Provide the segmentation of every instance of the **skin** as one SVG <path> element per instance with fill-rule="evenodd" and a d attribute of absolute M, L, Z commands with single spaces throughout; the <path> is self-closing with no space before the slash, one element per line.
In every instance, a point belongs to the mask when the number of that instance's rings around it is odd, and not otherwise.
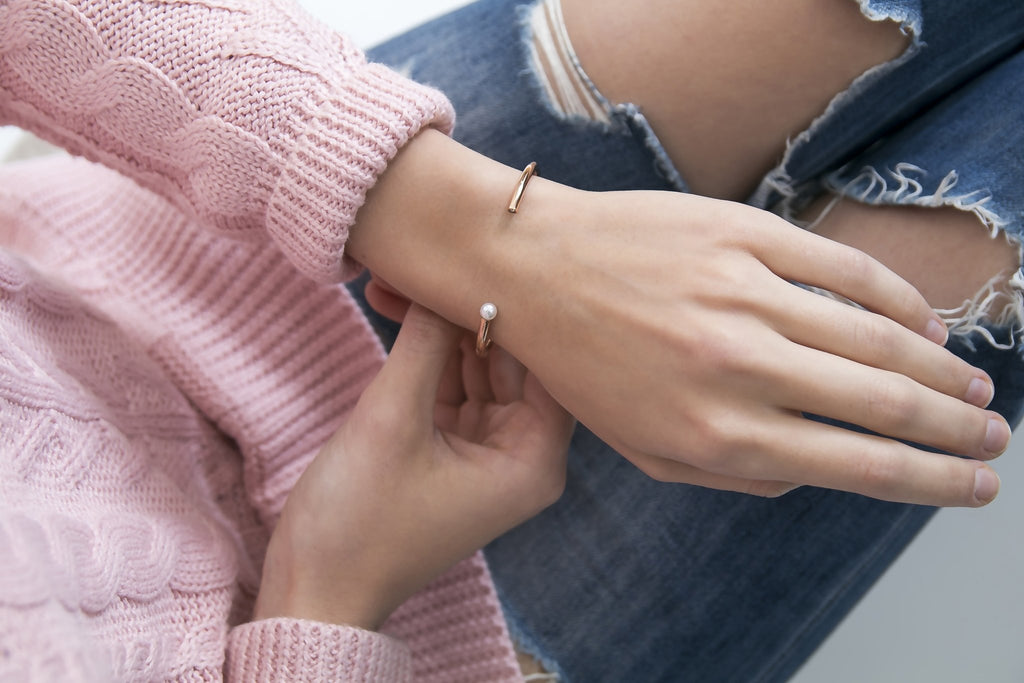
<path fill-rule="evenodd" d="M 439 133 L 426 131 L 405 147 L 373 189 L 349 240 L 348 251 L 401 293 L 467 329 L 475 329 L 480 302 L 495 301 L 502 313 L 492 332 L 497 342 L 525 364 L 564 407 L 653 478 L 775 496 L 803 483 L 842 489 L 884 499 L 933 504 L 978 506 L 994 498 L 999 480 L 980 460 L 989 460 L 1006 449 L 1010 430 L 1001 416 L 982 409 L 992 396 L 991 379 L 941 348 L 945 329 L 923 297 L 901 278 L 862 252 L 801 230 L 774 216 L 743 205 L 690 195 L 651 192 L 585 193 L 536 177 L 518 214 L 509 217 L 502 206 L 520 173 L 472 153 Z M 799 418 L 802 410 L 856 423 L 891 437 L 918 441 L 977 460 L 935 455 L 890 440 L 827 427 Z M 789 280 L 817 285 L 842 294 L 868 308 L 864 312 L 805 292 Z"/>
<path fill-rule="evenodd" d="M 346 424 L 327 443 L 293 489 L 269 544 L 254 619 L 286 616 L 377 629 L 396 607 L 450 566 L 555 501 L 564 488 L 566 452 L 574 423 L 526 369 L 503 350 L 494 348 L 485 361 L 476 357 L 469 336 L 424 308 L 413 306 L 384 368 L 363 395 Z"/>

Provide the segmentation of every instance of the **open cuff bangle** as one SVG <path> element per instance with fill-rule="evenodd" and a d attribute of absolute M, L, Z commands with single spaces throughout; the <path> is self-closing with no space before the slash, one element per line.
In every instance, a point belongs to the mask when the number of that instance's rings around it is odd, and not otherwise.
<path fill-rule="evenodd" d="M 492 340 L 490 336 L 490 327 L 498 312 L 497 305 L 487 302 L 480 307 L 480 322 L 477 335 L 475 350 L 478 357 L 485 358 L 492 344 Z M 535 173 L 536 167 L 536 162 L 530 162 L 522 172 L 507 208 L 508 213 L 516 214 L 528 183 Z"/>

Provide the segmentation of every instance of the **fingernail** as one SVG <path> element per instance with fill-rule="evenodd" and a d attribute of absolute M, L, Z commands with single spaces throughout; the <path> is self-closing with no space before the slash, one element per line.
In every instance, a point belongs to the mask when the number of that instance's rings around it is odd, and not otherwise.
<path fill-rule="evenodd" d="M 931 319 L 928 324 L 925 331 L 925 337 L 930 340 L 940 345 L 945 345 L 948 338 L 948 328 L 944 323 L 935 319 Z"/>
<path fill-rule="evenodd" d="M 975 376 L 970 382 L 966 393 L 965 400 L 970 403 L 979 407 L 984 408 L 988 406 L 992 399 L 994 394 L 994 388 L 991 383 Z"/>
<path fill-rule="evenodd" d="M 989 419 L 987 426 L 984 444 L 984 449 L 988 452 L 996 455 L 1000 454 L 1006 450 L 1010 437 L 1010 430 L 1003 419 L 993 417 Z"/>
<path fill-rule="evenodd" d="M 974 494 L 976 500 L 982 503 L 988 503 L 996 497 L 1000 487 L 1000 481 L 998 475 L 992 470 L 986 467 L 979 467 L 976 471 L 975 479 Z"/>

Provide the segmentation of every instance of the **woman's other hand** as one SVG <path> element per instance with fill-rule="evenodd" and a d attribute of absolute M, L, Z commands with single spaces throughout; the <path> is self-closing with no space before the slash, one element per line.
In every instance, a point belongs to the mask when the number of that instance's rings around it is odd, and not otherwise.
<path fill-rule="evenodd" d="M 429 311 L 413 304 L 388 360 L 345 424 L 324 447 L 293 489 L 269 546 L 255 617 L 290 616 L 376 629 L 399 604 L 453 564 L 555 501 L 564 487 L 566 453 L 573 423 L 532 374 L 500 348 L 493 348 L 485 360 L 475 356 L 473 338 Z"/>

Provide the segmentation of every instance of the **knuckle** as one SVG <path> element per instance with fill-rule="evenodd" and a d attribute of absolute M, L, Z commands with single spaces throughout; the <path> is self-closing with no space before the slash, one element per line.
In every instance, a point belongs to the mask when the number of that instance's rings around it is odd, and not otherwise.
<path fill-rule="evenodd" d="M 925 312 L 931 309 L 918 291 L 908 285 L 897 290 L 893 287 L 890 291 L 890 297 L 895 303 L 898 310 L 906 312 L 913 312 L 920 311 Z"/>
<path fill-rule="evenodd" d="M 713 373 L 719 374 L 726 373 L 732 374 L 742 370 L 746 362 L 744 357 L 748 351 L 741 348 L 727 337 L 709 342 L 702 359 L 705 364 L 705 368 Z"/>
<path fill-rule="evenodd" d="M 893 488 L 894 484 L 900 480 L 901 470 L 898 459 L 887 455 L 879 455 L 871 457 L 867 457 L 860 461 L 859 469 L 857 475 L 867 491 L 875 495 L 882 495 Z"/>
<path fill-rule="evenodd" d="M 693 464 L 705 470 L 719 472 L 728 472 L 732 471 L 739 452 L 743 450 L 742 439 L 742 432 L 734 429 L 729 420 L 718 417 L 708 417 L 693 426 L 692 455 Z"/>
<path fill-rule="evenodd" d="M 710 264 L 714 273 L 718 293 L 740 294 L 741 298 L 745 297 L 751 286 L 751 262 L 748 256 L 729 254 L 729 255 L 717 258 Z"/>
<path fill-rule="evenodd" d="M 874 259 L 867 254 L 859 250 L 851 248 L 843 251 L 843 255 L 840 260 L 840 271 L 844 284 L 852 288 L 858 288 L 869 285 L 874 281 L 877 263 Z"/>
<path fill-rule="evenodd" d="M 899 348 L 899 339 L 894 328 L 887 324 L 885 320 L 873 315 L 867 314 L 858 316 L 857 321 L 851 328 L 850 333 L 857 348 L 867 349 L 874 360 L 881 363 L 886 363 L 894 358 Z"/>
<path fill-rule="evenodd" d="M 691 344 L 690 355 L 696 362 L 696 369 L 705 373 L 709 376 L 718 376 L 725 372 L 731 373 L 743 365 L 745 357 L 750 354 L 749 342 L 745 345 L 729 328 L 718 330 L 715 335 L 708 335 L 696 340 Z"/>
<path fill-rule="evenodd" d="M 705 414 L 689 417 L 678 431 L 679 437 L 674 446 L 662 444 L 657 450 L 649 451 L 659 455 L 647 455 L 630 458 L 638 468 L 651 478 L 663 482 L 686 481 L 684 472 L 694 468 L 711 473 L 732 475 L 744 468 L 744 455 L 754 449 L 749 443 L 753 438 L 746 430 L 737 428 L 736 418 L 723 411 L 717 414 Z"/>
<path fill-rule="evenodd" d="M 901 376 L 889 376 L 876 383 L 868 392 L 866 398 L 869 413 L 869 417 L 880 425 L 892 428 L 898 428 L 908 425 L 917 418 L 919 411 L 918 398 L 913 381 Z"/>

